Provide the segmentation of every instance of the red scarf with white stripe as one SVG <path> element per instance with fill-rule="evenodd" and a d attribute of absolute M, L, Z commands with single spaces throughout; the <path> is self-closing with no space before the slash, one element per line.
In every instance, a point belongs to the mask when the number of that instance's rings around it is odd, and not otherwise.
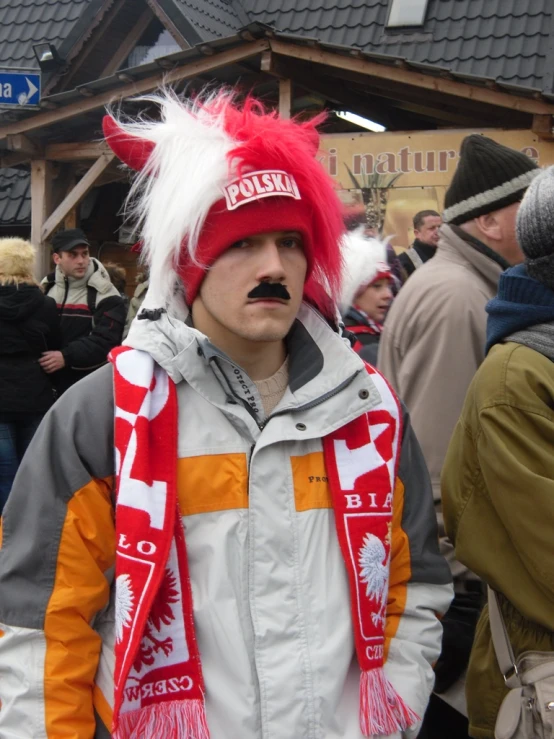
<path fill-rule="evenodd" d="M 109 355 L 114 367 L 116 478 L 116 570 L 115 591 L 116 613 L 114 739 L 209 739 L 200 656 L 194 632 L 193 605 L 184 532 L 177 500 L 176 471 L 178 429 L 176 387 L 165 371 L 146 353 L 121 346 Z M 358 661 L 361 667 L 360 724 L 364 736 L 387 735 L 406 729 L 418 720 L 384 676 L 384 635 L 389 578 L 393 495 L 402 436 L 401 413 L 396 398 L 381 375 L 366 365 L 381 398 L 374 408 L 322 440 L 333 501 L 338 537 L 350 584 L 352 618 Z"/>

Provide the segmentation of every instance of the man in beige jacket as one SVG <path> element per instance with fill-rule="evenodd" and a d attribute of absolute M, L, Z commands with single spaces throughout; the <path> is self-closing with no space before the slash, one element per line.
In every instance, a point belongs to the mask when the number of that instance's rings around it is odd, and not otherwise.
<path fill-rule="evenodd" d="M 496 294 L 499 277 L 506 268 L 523 260 L 515 232 L 516 213 L 525 190 L 540 170 L 527 156 L 480 135 L 469 135 L 462 143 L 459 164 L 445 198 L 445 213 L 436 256 L 413 274 L 394 302 L 387 318 L 380 343 L 378 365 L 410 410 L 415 430 L 431 475 L 444 553 L 451 553 L 453 547 L 445 540 L 440 507 L 440 474 L 450 438 L 461 411 L 468 387 L 484 356 L 486 328 L 485 304 Z M 449 557 L 463 614 L 455 616 L 456 601 L 452 612 L 453 630 L 446 626 L 441 658 L 437 667 L 437 691 L 443 692 L 455 685 L 465 669 L 473 635 L 471 626 L 478 615 L 480 595 L 474 576 Z M 457 711 L 445 716 L 451 709 L 435 699 L 441 726 L 433 731 L 433 702 L 421 735 L 427 739 L 445 736 L 445 725 L 450 739 L 467 736 L 467 722 Z M 468 650 L 460 648 L 465 640 Z M 463 711 L 463 703 L 456 706 Z"/>

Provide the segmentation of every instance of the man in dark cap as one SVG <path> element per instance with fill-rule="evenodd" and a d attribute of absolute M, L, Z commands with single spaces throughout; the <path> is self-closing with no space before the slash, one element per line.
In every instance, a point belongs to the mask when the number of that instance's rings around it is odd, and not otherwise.
<path fill-rule="evenodd" d="M 457 593 L 454 603 L 444 620 L 443 652 L 438 664 L 436 689 L 451 705 L 434 698 L 438 709 L 437 732 L 425 724 L 421 736 L 427 739 L 449 735 L 449 739 L 467 736 L 467 720 L 449 705 L 464 709 L 457 701 L 463 687 L 459 679 L 463 675 L 473 636 L 471 625 L 476 619 L 480 605 L 480 583 L 473 574 L 453 559 L 451 545 L 445 537 L 440 506 L 440 476 L 449 441 L 461 411 L 467 389 L 485 354 L 486 304 L 496 294 L 499 279 L 505 269 L 522 261 L 523 255 L 516 239 L 516 214 L 525 191 L 540 170 L 530 158 L 481 135 L 469 135 L 462 143 L 459 163 L 445 198 L 445 209 L 436 256 L 415 272 L 400 292 L 389 313 L 380 343 L 378 365 L 410 410 L 414 427 L 431 475 L 439 523 L 443 553 L 449 555 Z"/>
<path fill-rule="evenodd" d="M 77 228 L 58 232 L 52 240 L 53 259 L 57 269 L 43 280 L 44 291 L 55 299 L 60 315 L 62 339 L 62 351 L 45 351 L 39 361 L 43 369 L 47 374 L 55 373 L 55 384 L 60 394 L 81 378 L 106 362 L 109 351 L 121 342 L 126 313 L 123 299 L 110 281 L 108 273 L 100 262 L 89 256 L 90 245 L 83 231 Z"/>

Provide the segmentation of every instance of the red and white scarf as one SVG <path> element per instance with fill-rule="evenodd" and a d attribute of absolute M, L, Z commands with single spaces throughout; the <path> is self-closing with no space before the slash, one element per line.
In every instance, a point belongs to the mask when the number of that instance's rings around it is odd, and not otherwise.
<path fill-rule="evenodd" d="M 177 438 L 177 397 L 174 383 L 147 353 L 121 346 L 109 355 L 114 368 L 116 477 L 116 615 L 114 739 L 208 739 L 201 663 L 194 630 L 192 597 L 183 525 L 178 509 L 176 482 Z M 393 495 L 402 435 L 400 410 L 396 399 L 382 376 L 367 365 L 382 399 L 376 407 L 322 440 L 339 540 L 349 578 L 356 651 L 361 670 L 360 723 L 364 736 L 393 734 L 412 726 L 418 720 L 384 676 L 384 635 L 389 578 Z"/>

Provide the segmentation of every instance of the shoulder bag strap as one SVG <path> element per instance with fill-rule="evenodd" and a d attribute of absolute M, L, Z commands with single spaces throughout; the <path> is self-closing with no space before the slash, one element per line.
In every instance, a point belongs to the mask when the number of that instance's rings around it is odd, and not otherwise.
<path fill-rule="evenodd" d="M 410 247 L 406 252 L 407 255 L 416 270 L 422 266 L 423 262 L 417 251 L 414 247 Z"/>
<path fill-rule="evenodd" d="M 505 683 L 508 688 L 513 688 L 521 686 L 521 682 L 512 647 L 510 642 L 505 623 L 500 610 L 496 592 L 487 586 L 488 596 L 489 617 L 492 640 L 498 663 L 504 679 Z"/>
<path fill-rule="evenodd" d="M 97 296 L 97 289 L 88 284 L 87 285 L 87 305 L 92 317 L 92 323 L 93 329 L 95 325 L 94 320 L 94 316 L 96 308 Z M 94 266 L 94 270 L 93 275 L 98 269 L 98 265 L 93 261 Z"/>

